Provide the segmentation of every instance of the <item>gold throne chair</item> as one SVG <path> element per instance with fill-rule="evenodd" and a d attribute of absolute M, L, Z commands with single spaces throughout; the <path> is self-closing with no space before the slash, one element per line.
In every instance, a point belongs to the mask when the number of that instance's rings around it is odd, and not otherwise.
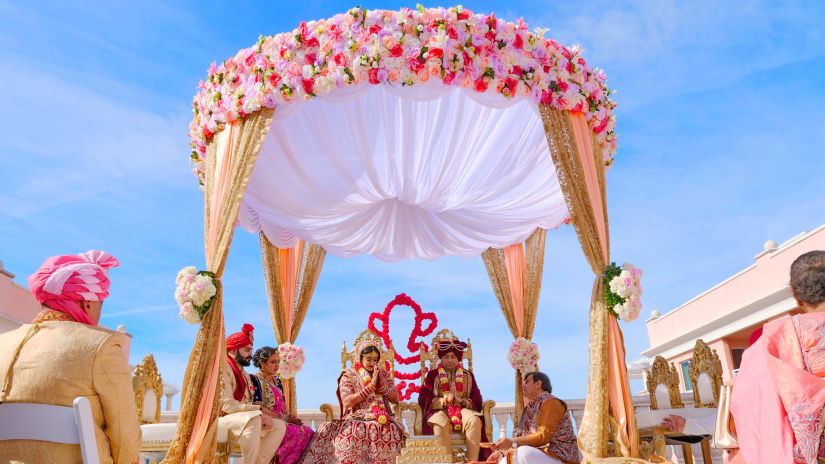
<path fill-rule="evenodd" d="M 722 370 L 721 361 L 717 353 L 713 350 L 701 339 L 697 339 L 693 352 L 693 356 L 689 363 L 689 375 L 693 386 L 694 408 L 718 408 L 720 390 L 722 385 Z M 700 442 L 704 464 L 713 464 L 710 446 L 711 438 L 707 437 Z"/>
<path fill-rule="evenodd" d="M 385 348 L 382 340 L 368 329 L 360 333 L 353 342 L 353 349 L 348 351 L 346 341 L 342 342 L 341 355 L 341 371 L 353 366 L 358 360 L 359 353 L 354 353 L 354 347 L 364 340 L 370 340 L 376 342 L 381 356 L 381 361 L 386 363 L 384 366 L 387 370 L 391 378 L 394 378 L 394 350 Z M 330 422 L 336 418 L 335 407 L 329 403 L 323 403 L 320 407 L 321 412 L 325 413 L 325 421 Z M 400 413 L 408 406 L 402 402 L 393 406 L 393 413 L 400 418 Z"/>

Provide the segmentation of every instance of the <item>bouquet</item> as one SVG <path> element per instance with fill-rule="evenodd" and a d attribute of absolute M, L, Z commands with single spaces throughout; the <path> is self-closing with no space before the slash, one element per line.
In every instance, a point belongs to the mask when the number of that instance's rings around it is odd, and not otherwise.
<path fill-rule="evenodd" d="M 609 309 L 618 317 L 626 322 L 630 322 L 638 318 L 641 308 L 641 300 L 642 290 L 640 281 L 643 273 L 641 269 L 635 267 L 629 263 L 625 263 L 620 267 L 612 262 L 605 271 L 606 297 L 606 302 Z"/>
<path fill-rule="evenodd" d="M 217 292 L 217 287 L 214 274 L 208 271 L 198 271 L 194 266 L 189 266 L 182 269 L 177 275 L 175 297 L 180 309 L 179 316 L 184 320 L 192 324 L 200 323 L 213 302 Z"/>
<path fill-rule="evenodd" d="M 508 356 L 508 360 L 513 368 L 520 371 L 524 374 L 537 371 L 538 369 L 539 351 L 537 345 L 522 337 L 518 337 L 510 346 Z"/>
<path fill-rule="evenodd" d="M 279 374 L 280 378 L 285 379 L 293 379 L 303 366 L 305 359 L 303 348 L 287 342 L 278 346 L 278 352 L 280 357 Z"/>

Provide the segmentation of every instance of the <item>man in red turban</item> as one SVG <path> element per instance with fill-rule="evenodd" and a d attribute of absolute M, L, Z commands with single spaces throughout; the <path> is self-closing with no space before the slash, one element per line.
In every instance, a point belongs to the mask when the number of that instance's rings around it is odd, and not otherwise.
<path fill-rule="evenodd" d="M 244 324 L 241 331 L 230 335 L 226 340 L 227 356 L 227 367 L 222 374 L 220 402 L 223 416 L 219 418 L 219 427 L 228 429 L 227 449 L 231 449 L 237 441 L 240 445 L 244 463 L 255 464 L 270 464 L 286 433 L 286 422 L 276 419 L 271 411 L 261 408 L 260 404 L 253 404 L 253 385 L 248 374 L 242 368 L 249 366 L 253 351 L 254 327 L 249 324 Z"/>
<path fill-rule="evenodd" d="M 480 443 L 487 440 L 484 430 L 482 411 L 483 399 L 472 372 L 463 368 L 462 361 L 467 344 L 455 338 L 448 338 L 437 341 L 434 347 L 440 359 L 439 368 L 430 370 L 426 376 L 420 392 L 418 401 L 425 418 L 421 433 L 428 435 L 434 434 L 439 437 L 441 443 L 451 452 L 452 444 L 450 435 L 454 431 L 462 433 L 467 449 L 467 460 L 474 461 L 480 458 Z"/>
<path fill-rule="evenodd" d="M 130 372 L 126 356 L 129 340 L 127 335 L 98 326 L 103 301 L 109 294 L 109 281 L 107 270 L 118 265 L 117 259 L 105 252 L 92 250 L 82 254 L 50 257 L 29 279 L 30 290 L 44 308 L 31 323 L 0 335 L 0 402 L 20 402 L 41 403 L 71 407 L 75 398 L 85 396 L 91 403 L 100 463 L 131 464 L 138 461 L 141 437 Z M 0 462 L 81 462 L 80 446 L 27 440 L 0 441 Z"/>

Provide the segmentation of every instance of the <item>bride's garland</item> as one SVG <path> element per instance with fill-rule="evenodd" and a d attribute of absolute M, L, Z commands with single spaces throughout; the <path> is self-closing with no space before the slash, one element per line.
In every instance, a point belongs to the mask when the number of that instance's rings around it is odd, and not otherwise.
<path fill-rule="evenodd" d="M 384 405 L 383 398 L 380 398 L 376 393 L 372 393 L 368 398 L 370 401 L 370 405 L 369 409 L 371 414 L 373 414 L 380 425 L 384 426 L 389 423 L 389 415 Z M 355 363 L 353 367 L 359 375 L 364 384 L 365 388 L 372 384 L 372 374 L 368 371 L 359 363 Z"/>
<path fill-rule="evenodd" d="M 447 407 L 447 413 L 455 431 L 461 431 L 462 427 L 461 405 L 449 404 Z M 455 382 L 454 382 L 456 394 L 461 394 L 462 398 L 465 387 L 465 372 L 462 367 L 457 367 L 455 375 Z M 438 372 L 440 387 L 442 392 L 445 396 L 451 391 L 449 377 L 446 371 L 443 367 L 438 367 Z"/>

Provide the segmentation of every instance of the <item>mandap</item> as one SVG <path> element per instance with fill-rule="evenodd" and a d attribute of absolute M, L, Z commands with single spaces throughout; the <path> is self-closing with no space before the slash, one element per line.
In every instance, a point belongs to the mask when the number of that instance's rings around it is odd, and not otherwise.
<path fill-rule="evenodd" d="M 537 30 L 532 33 L 523 21 L 509 22 L 462 8 L 420 8 L 395 11 L 354 9 L 325 20 L 304 22 L 294 31 L 260 38 L 257 43 L 210 69 L 193 102 L 194 117 L 190 126 L 194 171 L 204 191 L 206 264 L 218 281 L 222 275 L 236 225 L 259 235 L 273 327 L 279 343 L 296 341 L 327 252 L 343 257 L 367 253 L 384 260 L 431 259 L 449 255 L 482 256 L 505 319 L 514 337 L 532 338 L 542 274 L 546 231 L 571 221 L 595 276 L 590 305 L 589 382 L 579 445 L 586 461 L 597 462 L 610 454 L 625 459 L 638 457 L 639 441 L 627 376 L 622 335 L 615 316 L 606 308 L 603 273 L 611 258 L 604 178 L 616 150 L 614 107 L 603 73 L 587 64 L 576 48 L 567 48 Z M 221 291 L 201 323 L 186 369 L 177 432 L 164 463 L 211 462 L 215 454 L 219 374 L 224 362 L 224 331 Z M 285 385 L 291 406 L 295 405 L 295 382 Z"/>

